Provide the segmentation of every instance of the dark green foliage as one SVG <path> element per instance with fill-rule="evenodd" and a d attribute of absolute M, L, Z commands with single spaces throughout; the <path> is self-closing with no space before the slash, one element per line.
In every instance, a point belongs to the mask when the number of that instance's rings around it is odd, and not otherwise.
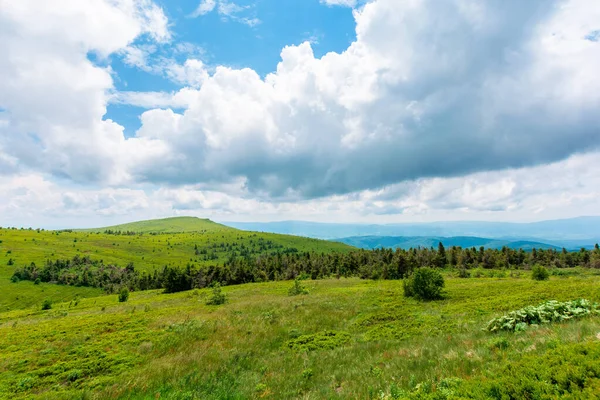
<path fill-rule="evenodd" d="M 300 275 L 312 279 L 321 279 L 331 277 L 359 277 L 363 279 L 403 279 L 419 268 L 433 266 L 450 266 L 458 269 L 461 277 L 491 275 L 480 272 L 489 270 L 527 268 L 531 265 L 540 265 L 556 269 L 579 266 L 600 268 L 600 250 L 589 251 L 585 249 L 575 252 L 535 249 L 530 253 L 505 247 L 500 250 L 451 247 L 447 249 L 441 243 L 438 248 L 359 250 L 346 253 L 336 253 L 299 252 L 296 248 L 286 247 L 268 240 L 259 238 L 249 244 L 239 243 L 210 243 L 202 249 L 196 245 L 190 246 L 190 253 L 206 261 L 227 259 L 220 264 L 195 264 L 192 257 L 186 267 L 166 265 L 151 272 L 138 272 L 130 262 L 125 268 L 85 257 L 77 256 L 70 260 L 47 261 L 45 265 L 38 267 L 34 264 L 16 269 L 14 273 L 15 279 L 57 283 L 67 285 L 102 288 L 109 293 L 116 293 L 123 285 L 133 290 L 144 290 L 164 288 L 166 293 L 172 293 L 210 286 L 216 282 L 226 285 L 294 279 Z M 471 268 L 478 272 L 470 273 Z"/>
<path fill-rule="evenodd" d="M 39 278 L 36 278 L 34 282 L 35 285 L 39 285 L 41 281 L 40 280 Z"/>
<path fill-rule="evenodd" d="M 404 293 L 405 297 L 414 297 L 421 300 L 434 300 L 443 298 L 442 293 L 445 283 L 442 274 L 437 270 L 430 268 L 419 268 L 408 278 L 404 280 Z"/>
<path fill-rule="evenodd" d="M 52 307 L 52 301 L 48 299 L 46 299 L 42 304 L 42 310 L 50 310 Z"/>
<path fill-rule="evenodd" d="M 308 290 L 303 286 L 300 279 L 296 278 L 293 285 L 288 291 L 288 295 L 291 296 L 301 295 L 308 294 Z"/>
<path fill-rule="evenodd" d="M 510 342 L 504 337 L 499 337 L 501 338 L 497 338 L 491 339 L 488 343 L 488 348 L 492 350 L 504 350 L 510 347 Z"/>
<path fill-rule="evenodd" d="M 212 290 L 212 294 L 209 298 L 206 303 L 208 305 L 221 305 L 225 303 L 227 299 L 226 300 L 226 295 L 222 293 L 221 287 L 219 283 L 216 283 L 213 288 Z"/>
<path fill-rule="evenodd" d="M 549 274 L 548 270 L 544 267 L 540 265 L 535 265 L 532 269 L 532 279 L 540 281 L 547 280 L 549 279 Z"/>
<path fill-rule="evenodd" d="M 465 268 L 463 267 L 458 269 L 458 277 L 461 278 L 470 278 L 471 276 L 470 272 Z"/>
<path fill-rule="evenodd" d="M 474 379 L 467 381 L 455 391 L 456 398 L 527 399 L 551 399 L 558 398 L 587 399 L 597 398 L 598 391 L 600 384 L 600 341 L 585 343 L 564 345 L 552 350 L 541 356 L 532 355 L 524 356 L 518 361 L 512 361 L 499 370 L 482 380 Z"/>
<path fill-rule="evenodd" d="M 14 275 L 11 278 L 11 282 L 14 283 L 18 283 L 20 280 L 18 276 Z"/>
<path fill-rule="evenodd" d="M 14 265 L 14 260 L 11 258 L 10 257 L 7 263 L 8 266 L 10 266 Z"/>
<path fill-rule="evenodd" d="M 289 340 L 286 344 L 287 347 L 293 350 L 302 352 L 306 351 L 325 350 L 333 349 L 341 346 L 349 342 L 351 337 L 349 333 L 345 332 L 325 331 L 319 333 L 301 336 L 295 339 Z"/>
<path fill-rule="evenodd" d="M 121 289 L 119 293 L 118 300 L 120 302 L 127 302 L 129 297 L 129 292 L 128 288 L 125 287 Z"/>

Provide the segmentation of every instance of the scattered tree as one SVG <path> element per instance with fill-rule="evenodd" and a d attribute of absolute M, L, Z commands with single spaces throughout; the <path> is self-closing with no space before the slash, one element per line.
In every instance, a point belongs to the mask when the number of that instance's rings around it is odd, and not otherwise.
<path fill-rule="evenodd" d="M 42 310 L 50 310 L 52 307 L 52 301 L 48 299 L 46 299 L 42 304 Z"/>
<path fill-rule="evenodd" d="M 298 277 L 296 278 L 295 278 L 293 286 L 288 290 L 288 295 L 290 296 L 303 295 L 308 294 L 308 290 L 302 285 L 301 281 Z"/>
<path fill-rule="evenodd" d="M 206 304 L 209 305 L 221 305 L 225 303 L 227 299 L 226 300 L 226 295 L 222 293 L 221 286 L 219 283 L 216 283 L 213 288 L 211 297 L 207 300 Z"/>
<path fill-rule="evenodd" d="M 119 302 L 127 302 L 129 297 L 129 292 L 128 288 L 124 287 L 125 288 L 122 288 L 119 294 L 118 299 Z"/>
<path fill-rule="evenodd" d="M 442 293 L 445 283 L 443 276 L 438 270 L 430 268 L 419 268 L 408 278 L 404 280 L 403 284 L 404 288 L 404 295 L 407 297 L 414 297 L 421 300 L 433 300 L 440 299 L 443 297 Z"/>
<path fill-rule="evenodd" d="M 549 274 L 548 270 L 544 267 L 540 265 L 535 265 L 532 269 L 532 279 L 540 281 L 547 280 L 549 279 Z"/>

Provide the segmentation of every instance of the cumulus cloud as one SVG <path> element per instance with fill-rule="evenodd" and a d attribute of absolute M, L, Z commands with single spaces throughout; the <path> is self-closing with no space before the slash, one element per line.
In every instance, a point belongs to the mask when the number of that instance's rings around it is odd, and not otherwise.
<path fill-rule="evenodd" d="M 19 164 L 25 167 L 46 171 L 60 177 L 65 177 L 81 182 L 122 180 L 118 163 L 126 146 L 122 127 L 111 121 L 103 121 L 108 97 L 113 85 L 110 67 L 97 66 L 89 60 L 88 54 L 93 53 L 102 58 L 126 48 L 138 37 L 146 34 L 151 40 L 162 42 L 171 39 L 166 17 L 161 9 L 149 0 L 92 0 L 88 1 L 68 0 L 41 3 L 34 0 L 12 1 L 0 0 L 0 54 L 9 55 L 0 59 L 0 108 L 4 110 L 11 128 L 0 130 L 0 146 L 11 150 L 11 155 L 19 160 Z"/>
<path fill-rule="evenodd" d="M 442 4 L 425 1 L 378 0 L 355 12 L 357 39 L 343 54 L 330 53 L 317 60 L 309 43 L 284 48 L 277 70 L 263 79 L 251 70 L 220 67 L 208 78 L 204 78 L 194 102 L 178 118 L 178 129 L 167 141 L 154 137 L 169 149 L 169 157 L 130 169 L 138 180 L 187 184 L 245 178 L 249 190 L 276 198 L 310 198 L 353 192 L 426 177 L 451 177 L 477 172 L 529 166 L 561 160 L 574 153 L 598 148 L 600 118 L 600 80 L 594 72 L 600 65 L 599 43 L 585 39 L 600 17 L 600 6 L 582 0 L 562 1 L 503 2 L 449 1 Z"/>
<path fill-rule="evenodd" d="M 600 28 L 600 4 L 583 0 L 517 1 L 433 0 L 375 0 L 354 11 L 357 39 L 343 52 L 316 58 L 309 42 L 283 48 L 277 70 L 263 78 L 252 70 L 221 67 L 209 71 L 196 55 L 181 63 L 164 59 L 159 72 L 185 87 L 174 93 L 114 92 L 111 67 L 94 65 L 87 57 L 91 51 L 102 57 L 120 53 L 130 65 L 146 68 L 160 43 L 172 39 L 163 10 L 148 0 L 61 0 L 62 8 L 43 6 L 33 0 L 15 2 L 0 0 L 0 53 L 12 55 L 0 59 L 0 168 L 13 174 L 24 168 L 72 181 L 113 186 L 164 185 L 165 189 L 150 194 L 173 210 L 231 210 L 269 215 L 320 215 L 326 210 L 345 215 L 416 215 L 441 212 L 543 212 L 577 206 L 584 210 L 598 194 L 589 182 L 598 182 L 589 166 L 597 164 L 600 117 L 600 43 L 595 39 Z M 125 139 L 121 125 L 102 118 L 110 101 L 150 108 L 140 116 L 142 125 L 134 138 Z M 205 1 L 203 10 L 239 17 L 241 12 L 233 2 Z M 60 198 L 62 206 L 74 208 L 81 202 L 75 194 Z M 140 47 L 133 42 L 143 35 L 153 42 Z M 578 187 L 570 182 L 579 174 L 585 177 Z"/>
<path fill-rule="evenodd" d="M 291 220 L 336 221 L 360 221 L 372 223 L 413 222 L 462 219 L 467 220 L 525 221 L 572 216 L 575 209 L 581 215 L 593 215 L 597 213 L 597 200 L 600 196 L 600 178 L 597 173 L 600 166 L 600 153 L 571 156 L 566 160 L 547 165 L 486 173 L 477 173 L 458 178 L 427 178 L 391 185 L 380 189 L 308 200 L 276 202 L 257 198 L 239 183 L 233 187 L 207 190 L 197 185 L 146 189 L 136 188 L 79 188 L 60 185 L 38 174 L 18 174 L 0 181 L 0 219 L 6 224 L 64 227 L 99 226 L 131 220 L 173 215 L 197 215 L 223 221 Z"/>

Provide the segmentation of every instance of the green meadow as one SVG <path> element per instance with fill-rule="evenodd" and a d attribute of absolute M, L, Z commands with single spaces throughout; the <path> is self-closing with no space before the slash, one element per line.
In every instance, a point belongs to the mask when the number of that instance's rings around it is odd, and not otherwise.
<path fill-rule="evenodd" d="M 123 267 L 132 262 L 137 270 L 151 272 L 164 266 L 184 267 L 188 264 L 197 265 L 222 264 L 232 250 L 238 249 L 243 245 L 258 254 L 293 248 L 299 251 L 346 252 L 354 249 L 344 244 L 293 236 L 242 231 L 198 218 L 182 217 L 162 220 L 146 221 L 112 227 L 86 231 L 49 231 L 29 229 L 0 229 L 0 311 L 37 305 L 47 298 L 56 301 L 63 301 L 78 294 L 82 297 L 96 296 L 102 293 L 96 289 L 59 286 L 45 284 L 35 285 L 31 282 L 20 282 L 16 285 L 9 282 L 15 268 L 32 263 L 43 265 L 47 260 L 70 259 L 76 255 L 85 256 Z M 136 231 L 131 235 L 120 235 L 103 233 L 110 231 Z M 196 254 L 196 248 L 207 249 L 207 254 Z"/>
<path fill-rule="evenodd" d="M 132 293 L 127 303 L 118 303 L 116 295 L 92 297 L 55 304 L 51 310 L 25 309 L 0 313 L 0 398 L 42 398 L 46 399 L 105 398 L 148 399 L 353 398 L 555 398 L 558 383 L 540 384 L 534 377 L 545 372 L 558 382 L 569 378 L 576 382 L 563 393 L 574 393 L 571 398 L 589 398 L 599 387 L 600 318 L 594 317 L 531 328 L 524 332 L 493 334 L 481 331 L 489 319 L 509 311 L 550 299 L 563 300 L 578 298 L 600 301 L 599 275 L 583 274 L 536 283 L 526 276 L 515 278 L 447 278 L 447 299 L 428 303 L 402 297 L 402 281 L 371 281 L 355 279 L 304 281 L 307 295 L 289 296 L 290 282 L 274 282 L 225 287 L 227 303 L 218 307 L 205 305 L 211 289 L 170 294 L 154 291 Z M 561 369 L 554 371 L 547 366 L 559 353 Z M 579 359 L 583 353 L 596 364 L 588 366 Z M 521 388 L 523 378 L 533 381 Z"/>
<path fill-rule="evenodd" d="M 82 255 L 121 265 L 133 262 L 136 268 L 148 271 L 165 266 L 204 265 L 221 261 L 242 244 L 255 255 L 294 248 L 299 251 L 344 252 L 353 250 L 346 245 L 296 237 L 239 231 L 204 220 L 183 219 L 157 222 L 151 221 L 95 230 L 72 232 L 2 229 L 0 233 L 0 399 L 482 399 L 594 399 L 600 392 L 600 317 L 595 313 L 573 320 L 530 326 L 523 331 L 491 333 L 484 329 L 492 318 L 549 300 L 566 301 L 578 299 L 600 302 L 600 270 L 585 268 L 552 269 L 549 280 L 533 281 L 529 270 L 479 270 L 468 278 L 459 278 L 460 271 L 444 270 L 445 284 L 443 300 L 425 301 L 404 297 L 403 280 L 371 280 L 355 278 L 265 282 L 223 287 L 226 303 L 208 306 L 215 293 L 211 287 L 166 295 L 163 290 L 133 291 L 126 302 L 119 302 L 117 293 L 108 295 L 98 289 L 9 280 L 17 266 Z M 52 305 L 42 310 L 45 299 Z M 114 231 L 137 233 L 116 235 Z"/>

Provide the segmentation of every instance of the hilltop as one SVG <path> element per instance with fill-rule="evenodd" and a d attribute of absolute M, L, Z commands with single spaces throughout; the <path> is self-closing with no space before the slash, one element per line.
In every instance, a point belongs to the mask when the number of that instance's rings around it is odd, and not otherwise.
<path fill-rule="evenodd" d="M 190 217 L 181 217 L 137 222 L 109 227 L 78 231 L 74 230 L 54 231 L 0 228 L 0 311 L 9 309 L 22 308 L 38 303 L 44 298 L 60 301 L 78 294 L 84 296 L 101 294 L 101 290 L 81 287 L 64 287 L 43 283 L 36 286 L 31 282 L 10 283 L 10 279 L 16 268 L 34 264 L 41 267 L 48 261 L 69 260 L 76 256 L 84 257 L 124 267 L 132 262 L 136 270 L 150 273 L 165 266 L 181 268 L 192 266 L 222 265 L 233 253 L 239 254 L 243 251 L 250 255 L 294 251 L 302 252 L 313 251 L 321 253 L 348 252 L 355 249 L 346 244 L 286 235 L 242 231 L 202 219 Z M 125 232 L 137 232 L 132 235 Z"/>
<path fill-rule="evenodd" d="M 412 252 L 385 250 L 361 251 L 342 243 L 269 233 L 245 232 L 194 217 L 132 223 L 84 231 L 48 231 L 28 229 L 0 229 L 0 397 L 17 399 L 124 398 L 130 399 L 313 398 L 417 399 L 484 398 L 495 392 L 497 398 L 552 397 L 561 392 L 585 399 L 600 386 L 597 360 L 600 356 L 600 321 L 592 315 L 517 332 L 490 333 L 483 330 L 491 318 L 548 300 L 567 301 L 582 298 L 598 303 L 598 269 L 589 268 L 600 258 L 600 249 L 566 254 L 552 250 L 527 253 L 490 250 L 480 251 L 448 249 L 447 260 L 456 260 L 456 266 L 442 271 L 446 281 L 442 300 L 423 302 L 405 295 L 400 273 L 410 265 L 435 266 L 442 251 L 425 249 Z M 137 285 L 125 302 L 97 288 L 79 286 L 75 278 L 86 276 L 87 281 L 129 269 L 132 263 L 136 271 L 151 272 L 164 283 L 193 277 L 198 284 L 172 294 L 166 284 L 141 291 Z M 101 269 L 91 262 L 83 265 L 78 276 L 66 268 L 45 281 L 12 273 L 23 265 L 39 272 L 31 263 L 53 267 L 61 260 L 72 265 L 84 258 L 124 267 Z M 203 284 L 216 269 L 237 276 L 251 274 L 254 283 L 211 288 Z M 527 269 L 532 262 L 544 262 L 550 269 L 549 281 L 534 281 Z M 286 269 L 296 274 L 253 276 L 257 270 L 280 274 Z M 210 302 L 216 293 L 223 297 L 220 303 Z M 67 282 L 70 287 L 44 282 Z M 563 379 L 564 370 L 570 370 L 569 379 Z M 173 272 L 160 278 L 160 270 Z M 512 268 L 502 263 L 506 256 Z"/>
<path fill-rule="evenodd" d="M 175 233 L 198 232 L 212 232 L 230 230 L 237 230 L 237 229 L 214 222 L 209 219 L 203 219 L 195 217 L 182 217 L 174 217 L 159 219 L 140 221 L 111 226 L 98 228 L 76 230 L 83 232 L 104 232 L 108 231 L 117 232 L 156 233 Z"/>

